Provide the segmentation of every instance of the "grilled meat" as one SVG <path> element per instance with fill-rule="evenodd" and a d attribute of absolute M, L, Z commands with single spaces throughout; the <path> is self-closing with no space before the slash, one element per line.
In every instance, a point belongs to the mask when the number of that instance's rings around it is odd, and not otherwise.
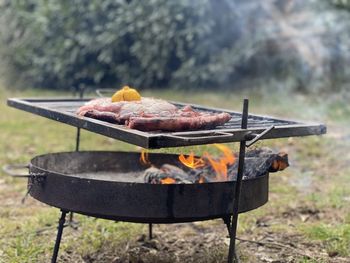
<path fill-rule="evenodd" d="M 127 124 L 129 128 L 145 131 L 161 130 L 166 131 L 176 131 L 193 130 L 207 128 L 211 128 L 226 123 L 231 118 L 230 114 L 226 113 L 221 113 L 219 114 L 205 114 L 195 117 L 184 117 L 180 116 L 162 117 L 154 117 L 150 118 L 140 117 L 131 117 Z"/>
<path fill-rule="evenodd" d="M 205 128 L 209 128 L 224 124 L 226 122 L 231 118 L 230 114 L 224 113 L 215 114 L 195 111 L 189 106 L 179 109 L 174 105 L 164 100 L 149 98 L 143 98 L 139 101 L 129 101 L 111 102 L 111 99 L 107 98 L 102 98 L 90 101 L 85 105 L 79 108 L 77 113 L 80 115 L 97 119 L 113 123 L 125 124 L 130 128 L 145 131 L 153 131 L 157 130 L 170 131 L 176 131 L 193 130 Z"/>

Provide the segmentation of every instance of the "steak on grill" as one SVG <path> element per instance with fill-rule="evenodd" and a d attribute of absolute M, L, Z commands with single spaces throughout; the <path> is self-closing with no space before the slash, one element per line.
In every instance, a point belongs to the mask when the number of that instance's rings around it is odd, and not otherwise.
<path fill-rule="evenodd" d="M 111 102 L 111 98 L 99 98 L 91 101 L 79 108 L 77 113 L 82 116 L 89 117 L 113 123 L 125 124 L 130 128 L 145 131 L 153 131 L 157 130 L 170 131 L 177 131 L 192 130 L 215 127 L 215 126 L 223 124 L 230 120 L 231 115 L 227 113 L 212 113 L 200 112 L 193 110 L 191 106 L 186 106 L 181 109 L 178 108 L 174 105 L 164 100 L 149 98 L 143 98 L 139 101 L 131 101 Z"/>
<path fill-rule="evenodd" d="M 227 113 L 220 113 L 218 114 L 207 114 L 199 115 L 198 117 L 194 116 L 188 117 L 179 116 L 161 117 L 154 117 L 150 118 L 144 117 L 131 117 L 128 123 L 128 127 L 131 128 L 144 131 L 162 130 L 165 131 L 174 131 L 193 130 L 205 128 L 209 128 L 224 124 L 232 117 Z"/>
<path fill-rule="evenodd" d="M 168 116 L 175 113 L 177 110 L 176 106 L 163 100 L 158 99 L 146 98 L 142 98 L 141 101 L 128 101 L 112 102 L 110 98 L 101 98 L 90 101 L 86 104 L 78 109 L 78 114 L 84 116 L 88 113 L 92 118 L 96 114 L 96 118 L 106 113 L 112 113 L 117 114 L 115 118 L 117 123 L 123 123 L 131 117 L 151 115 Z"/>

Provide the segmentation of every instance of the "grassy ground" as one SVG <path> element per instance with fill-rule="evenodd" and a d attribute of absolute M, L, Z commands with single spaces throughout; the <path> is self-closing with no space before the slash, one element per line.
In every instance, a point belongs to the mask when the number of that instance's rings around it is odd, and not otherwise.
<path fill-rule="evenodd" d="M 291 167 L 281 173 L 272 175 L 270 181 L 270 201 L 263 208 L 241 215 L 239 225 L 239 249 L 243 262 L 298 262 L 350 262 L 350 147 L 350 108 L 344 96 L 320 97 L 308 97 L 300 95 L 287 96 L 281 93 L 262 94 L 254 91 L 246 92 L 220 94 L 216 92 L 150 91 L 143 94 L 174 100 L 240 110 L 242 97 L 250 97 L 251 112 L 294 118 L 326 122 L 328 126 L 328 134 L 322 137 L 294 138 L 260 142 L 258 146 L 267 146 L 289 152 Z M 159 252 L 161 244 L 155 245 L 158 253 L 152 253 L 136 250 L 146 232 L 145 225 L 122 223 L 77 216 L 79 223 L 78 230 L 66 227 L 60 253 L 60 260 L 68 262 L 171 262 L 182 260 L 181 254 L 188 256 L 194 262 L 223 262 L 227 248 L 227 240 L 224 235 L 225 229 L 221 222 L 215 221 L 188 225 L 191 229 L 174 226 L 156 226 L 157 242 L 172 239 L 165 233 L 171 231 L 179 233 L 176 242 L 181 239 L 184 243 L 175 251 Z M 56 227 L 59 211 L 29 198 L 22 205 L 21 200 L 26 192 L 26 180 L 10 178 L 1 172 L 0 177 L 0 256 L 0 262 L 47 262 L 50 257 L 56 232 Z M 75 128 L 71 127 L 7 107 L 4 100 L 8 97 L 62 96 L 66 94 L 46 91 L 30 90 L 24 92 L 10 91 L 0 88 L 0 150 L 0 164 L 15 163 L 27 163 L 31 157 L 42 153 L 75 150 Z M 81 150 L 140 150 L 136 147 L 84 131 L 82 131 Z M 208 245 L 189 252 L 185 242 L 203 243 Z M 217 236 L 223 236 L 216 246 L 211 246 Z M 209 146 L 191 148 L 199 153 Z M 175 152 L 190 151 L 186 149 L 161 150 Z M 201 240 L 192 240 L 194 234 L 199 235 Z M 215 237 L 210 236 L 212 228 L 215 233 Z"/>

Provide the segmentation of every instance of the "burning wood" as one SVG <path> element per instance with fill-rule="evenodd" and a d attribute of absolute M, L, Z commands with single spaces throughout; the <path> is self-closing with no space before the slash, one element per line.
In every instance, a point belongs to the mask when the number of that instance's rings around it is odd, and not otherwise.
<path fill-rule="evenodd" d="M 283 170 L 289 166 L 288 160 L 288 156 L 285 152 L 276 153 L 268 148 L 261 148 L 259 149 L 254 149 L 246 153 L 244 174 L 242 179 L 247 179 L 252 178 L 263 175 L 268 172 L 277 172 Z M 230 180 L 236 180 L 237 174 L 237 168 L 238 164 L 236 162 L 229 170 Z"/>
<path fill-rule="evenodd" d="M 223 145 L 214 145 L 222 151 L 224 156 L 220 158 L 215 158 L 206 153 L 205 152 L 202 158 L 195 157 L 192 153 L 188 156 L 180 155 L 179 158 L 180 162 L 184 165 L 183 169 L 169 164 L 163 164 L 160 168 L 152 167 L 148 168 L 144 174 L 144 180 L 146 183 L 161 184 L 201 183 L 223 181 L 231 181 L 236 180 L 237 176 L 238 163 L 235 160 L 235 154 L 232 153 L 229 148 Z M 248 179 L 264 175 L 268 172 L 275 172 L 283 170 L 289 166 L 288 161 L 288 155 L 282 152 L 278 153 L 274 152 L 270 149 L 266 148 L 257 149 L 251 150 L 246 153 L 245 164 L 243 179 Z"/>
<path fill-rule="evenodd" d="M 282 152 L 278 154 L 277 155 L 275 161 L 274 159 L 270 168 L 270 172 L 274 172 L 281 171 L 285 169 L 289 166 L 288 160 L 288 156 L 287 153 Z"/>
<path fill-rule="evenodd" d="M 167 164 L 163 164 L 161 168 L 151 167 L 146 170 L 144 174 L 144 179 L 146 183 L 161 184 L 186 183 L 193 183 L 192 179 L 191 181 L 190 175 L 181 169 L 175 166 Z"/>

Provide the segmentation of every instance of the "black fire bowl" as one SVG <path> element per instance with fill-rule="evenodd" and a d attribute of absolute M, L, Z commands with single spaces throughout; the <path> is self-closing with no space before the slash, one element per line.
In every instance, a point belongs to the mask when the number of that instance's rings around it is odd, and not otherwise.
<path fill-rule="evenodd" d="M 68 211 L 99 218 L 139 223 L 174 223 L 198 221 L 220 218 L 226 218 L 232 214 L 233 200 L 235 185 L 235 181 L 195 184 L 149 184 L 143 182 L 142 175 L 146 167 L 139 162 L 140 153 L 128 152 L 110 152 L 89 151 L 85 152 L 74 152 L 52 153 L 39 156 L 32 159 L 29 166 L 29 171 L 31 175 L 28 180 L 28 185 L 32 197 L 46 204 Z M 239 208 L 240 214 L 257 208 L 265 204 L 268 200 L 268 174 L 249 179 L 243 180 Z M 148 155 L 152 164 L 159 166 L 165 163 L 176 165 L 182 167 L 176 155 L 154 153 Z"/>

